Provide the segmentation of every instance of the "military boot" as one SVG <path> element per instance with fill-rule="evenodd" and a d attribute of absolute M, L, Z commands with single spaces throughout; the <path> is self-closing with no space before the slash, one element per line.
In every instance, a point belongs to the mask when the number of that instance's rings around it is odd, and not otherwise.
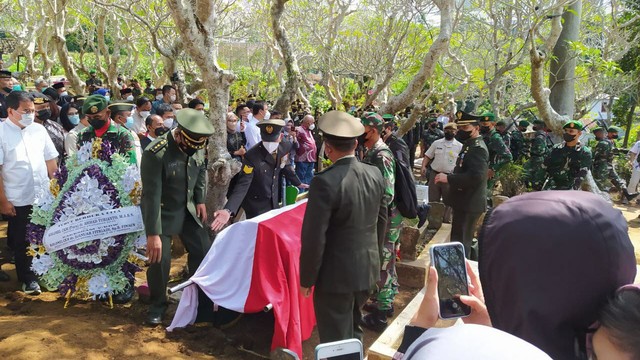
<path fill-rule="evenodd" d="M 640 193 L 637 192 L 631 193 L 630 194 L 626 188 L 623 188 L 623 191 L 622 191 L 625 198 L 629 201 L 630 201 L 637 197 Z"/>
<path fill-rule="evenodd" d="M 376 332 L 382 332 L 386 329 L 387 325 L 387 317 L 385 312 L 380 310 L 376 308 L 374 311 L 362 317 L 362 326 Z"/>

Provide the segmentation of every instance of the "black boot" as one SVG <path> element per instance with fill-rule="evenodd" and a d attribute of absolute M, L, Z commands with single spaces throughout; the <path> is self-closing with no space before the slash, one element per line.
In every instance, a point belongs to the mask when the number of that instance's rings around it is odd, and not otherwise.
<path fill-rule="evenodd" d="M 386 329 L 387 325 L 387 319 L 386 314 L 382 311 L 375 309 L 376 310 L 362 317 L 362 326 L 376 332 L 382 332 Z"/>
<path fill-rule="evenodd" d="M 129 285 L 121 292 L 117 294 L 113 295 L 112 300 L 114 304 L 124 304 L 129 302 L 133 298 L 135 291 L 135 289 L 133 281 L 130 281 Z"/>
<path fill-rule="evenodd" d="M 418 205 L 417 212 L 417 216 L 419 220 L 417 226 L 419 228 L 421 228 L 424 224 L 426 222 L 430 207 L 430 205 L 428 204 L 420 204 L 422 205 Z"/>
<path fill-rule="evenodd" d="M 622 191 L 625 197 L 628 201 L 630 201 L 637 197 L 640 193 L 637 192 L 631 193 L 630 194 L 626 188 L 623 188 L 623 191 Z"/>
<path fill-rule="evenodd" d="M 369 302 L 371 303 L 367 303 L 363 306 L 363 310 L 367 312 L 372 313 L 378 311 L 379 311 L 385 314 L 387 318 L 391 318 L 394 314 L 394 310 L 393 305 L 390 309 L 386 310 L 379 310 L 376 303 L 374 302 Z"/>

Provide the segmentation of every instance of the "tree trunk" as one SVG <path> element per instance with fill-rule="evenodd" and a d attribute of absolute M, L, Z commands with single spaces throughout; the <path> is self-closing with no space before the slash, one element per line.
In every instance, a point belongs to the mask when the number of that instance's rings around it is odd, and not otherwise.
<path fill-rule="evenodd" d="M 227 188 L 231 179 L 240 169 L 240 164 L 236 161 L 231 159 L 226 147 L 226 115 L 229 96 L 229 89 L 236 76 L 230 72 L 221 70 L 217 62 L 217 56 L 214 32 L 218 16 L 214 9 L 214 4 L 208 0 L 178 0 L 167 2 L 172 16 L 185 48 L 188 54 L 198 67 L 207 90 L 209 103 L 209 120 L 213 125 L 216 131 L 209 139 L 208 152 L 208 188 L 206 201 L 208 216 L 213 220 L 213 212 L 224 205 Z"/>
<path fill-rule="evenodd" d="M 568 9 L 562 14 L 563 27 L 558 40 L 555 45 L 550 63 L 550 67 L 549 86 L 551 90 L 550 97 L 550 104 L 558 113 L 572 119 L 575 109 L 575 77 L 576 59 L 571 50 L 570 42 L 574 42 L 579 39 L 581 20 L 582 4 L 582 0 L 578 0 L 568 7 Z"/>
<path fill-rule="evenodd" d="M 285 30 L 281 23 L 281 19 L 284 12 L 284 7 L 288 0 L 274 0 L 271 9 L 271 24 L 275 38 L 282 53 L 284 64 L 286 68 L 287 80 L 281 95 L 276 102 L 274 108 L 283 114 L 287 114 L 291 104 L 295 100 L 296 94 L 301 83 L 301 75 L 296 56 L 294 53 Z"/>
<path fill-rule="evenodd" d="M 448 51 L 450 41 L 453 29 L 452 9 L 454 8 L 454 0 L 433 0 L 440 11 L 440 31 L 437 38 L 432 44 L 423 61 L 421 68 L 402 93 L 391 98 L 381 109 L 381 113 L 387 113 L 394 114 L 399 111 L 403 110 L 413 102 L 423 89 L 425 84 L 432 75 L 438 60 Z"/>
<path fill-rule="evenodd" d="M 625 135 L 623 143 L 623 148 L 626 148 L 628 146 L 628 142 L 631 130 L 633 125 L 634 115 L 635 109 L 638 104 L 638 94 L 637 92 L 631 101 L 629 109 L 627 113 L 626 120 L 626 124 Z"/>

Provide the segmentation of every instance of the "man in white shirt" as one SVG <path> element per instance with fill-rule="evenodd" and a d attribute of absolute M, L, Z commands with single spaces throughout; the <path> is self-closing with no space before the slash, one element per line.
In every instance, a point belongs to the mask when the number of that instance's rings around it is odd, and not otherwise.
<path fill-rule="evenodd" d="M 255 102 L 252 108 L 252 112 L 253 116 L 249 116 L 244 132 L 247 140 L 246 149 L 249 149 L 262 141 L 260 133 L 260 130 L 257 126 L 258 122 L 268 119 L 268 105 L 261 101 L 257 101 L 259 102 Z"/>
<path fill-rule="evenodd" d="M 28 93 L 20 91 L 13 91 L 7 97 L 8 119 L 0 124 L 0 211 L 8 221 L 8 243 L 14 252 L 18 280 L 23 283 L 22 289 L 27 294 L 39 295 L 41 291 L 36 276 L 31 269 L 32 258 L 26 254 L 28 245 L 26 237 L 26 229 L 37 192 L 44 186 L 46 186 L 56 170 L 58 153 L 46 130 L 42 125 L 34 123 L 35 115 L 35 108 L 33 100 Z"/>
<path fill-rule="evenodd" d="M 631 167 L 632 167 L 632 174 L 627 187 L 627 192 L 632 193 L 636 192 L 637 185 L 640 181 L 640 164 L 638 161 L 638 155 L 640 152 L 640 141 L 637 141 L 632 147 L 629 151 L 629 154 L 628 154 Z M 627 198 L 623 199 L 623 203 L 628 203 Z"/>
<path fill-rule="evenodd" d="M 148 130 L 145 124 L 146 119 L 151 113 L 152 102 L 146 97 L 140 97 L 136 102 L 136 107 L 132 112 L 132 116 L 134 120 L 134 124 L 132 129 L 137 135 L 142 137 L 146 134 Z"/>
<path fill-rule="evenodd" d="M 455 167 L 457 158 L 462 148 L 462 144 L 454 138 L 457 131 L 457 125 L 454 123 L 447 123 L 444 127 L 445 138 L 434 141 L 424 155 L 421 172 L 424 177 L 427 169 L 430 164 L 432 170 L 429 177 L 429 192 L 428 197 L 430 202 L 445 202 L 444 198 L 448 196 L 449 188 L 449 183 L 435 183 L 435 176 L 440 173 L 446 174 L 450 174 Z M 452 211 L 450 207 L 447 207 L 444 215 L 444 222 L 449 223 L 451 222 Z"/>

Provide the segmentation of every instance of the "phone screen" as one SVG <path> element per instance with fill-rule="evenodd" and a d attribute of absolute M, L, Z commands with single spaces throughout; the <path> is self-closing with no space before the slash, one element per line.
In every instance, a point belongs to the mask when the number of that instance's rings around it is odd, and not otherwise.
<path fill-rule="evenodd" d="M 460 295 L 468 295 L 468 285 L 463 244 L 458 243 L 451 243 L 432 247 L 432 263 L 436 269 L 438 274 L 438 292 L 440 308 L 440 316 L 444 319 L 468 316 L 470 313 L 470 307 L 462 303 L 459 299 Z"/>
<path fill-rule="evenodd" d="M 361 342 L 356 339 L 348 339 L 350 340 L 345 340 L 328 343 L 320 344 L 316 347 L 316 360 L 363 360 L 363 347 Z"/>

